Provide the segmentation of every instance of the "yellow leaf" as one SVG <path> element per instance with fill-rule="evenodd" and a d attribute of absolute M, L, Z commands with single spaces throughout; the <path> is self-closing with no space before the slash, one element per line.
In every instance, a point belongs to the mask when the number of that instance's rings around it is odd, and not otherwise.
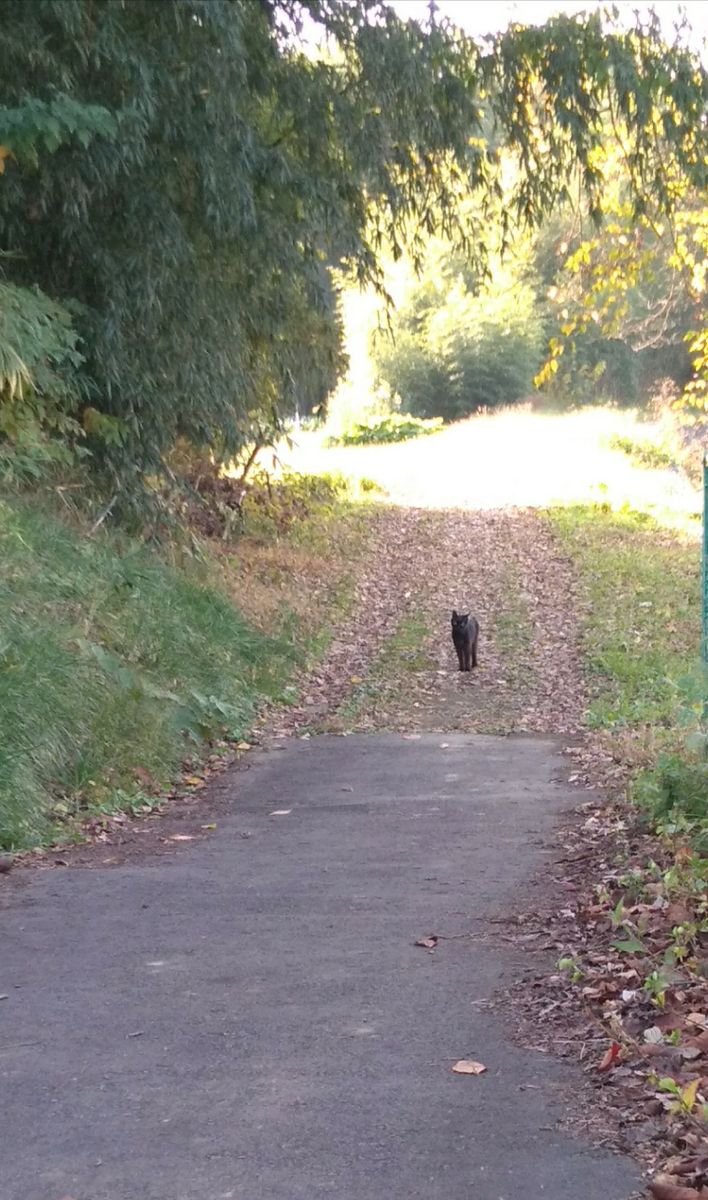
<path fill-rule="evenodd" d="M 5 167 L 5 159 L 11 156 L 11 152 L 8 147 L 0 144 L 0 175 L 4 173 Z"/>
<path fill-rule="evenodd" d="M 205 780 L 199 777 L 195 776 L 188 776 L 184 781 L 186 785 L 196 788 L 200 788 L 205 786 Z"/>
<path fill-rule="evenodd" d="M 243 741 L 237 744 L 237 749 L 244 752 L 251 750 L 251 744 Z"/>
<path fill-rule="evenodd" d="M 692 1082 L 684 1087 L 681 1091 L 681 1098 L 683 1106 L 690 1112 L 695 1105 L 699 1082 L 699 1078 L 694 1078 Z"/>
<path fill-rule="evenodd" d="M 216 823 L 209 823 L 201 826 L 201 830 L 215 830 L 217 827 Z"/>
<path fill-rule="evenodd" d="M 362 678 L 356 675 L 354 675 L 350 677 L 350 682 L 354 684 L 359 684 L 363 682 Z"/>

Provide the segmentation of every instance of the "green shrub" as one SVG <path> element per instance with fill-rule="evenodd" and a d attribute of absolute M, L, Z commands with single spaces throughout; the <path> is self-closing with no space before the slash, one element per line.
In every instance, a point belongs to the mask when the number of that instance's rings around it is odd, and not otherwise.
<path fill-rule="evenodd" d="M 679 754 L 660 755 L 654 770 L 643 775 L 635 786 L 635 796 L 638 802 L 648 809 L 655 819 L 664 821 L 668 818 L 685 818 L 693 822 L 704 823 L 708 833 L 708 759 Z"/>
<path fill-rule="evenodd" d="M 84 361 L 78 349 L 78 338 L 68 311 L 37 289 L 27 289 L 0 280 L 0 475 L 13 481 L 24 482 L 39 477 L 51 466 L 68 464 L 74 456 L 75 446 L 83 431 L 75 418 L 84 392 L 78 369 Z"/>
<path fill-rule="evenodd" d="M 376 354 L 380 377 L 400 399 L 403 410 L 420 417 L 441 417 L 449 421 L 482 409 L 508 405 L 529 393 L 544 355 L 544 327 L 534 290 L 526 283 L 505 278 L 476 295 L 469 292 L 460 276 L 449 286 L 434 288 L 424 284 L 394 322 L 394 341 L 377 345 Z"/>
<path fill-rule="evenodd" d="M 658 469 L 668 468 L 674 466 L 674 460 L 671 454 L 649 441 L 643 440 L 639 441 L 632 438 L 614 434 L 609 440 L 609 448 L 621 451 L 641 466 Z"/>
<path fill-rule="evenodd" d="M 338 436 L 328 439 L 329 446 L 346 446 L 396 443 L 438 432 L 442 427 L 442 418 L 425 419 L 394 413 L 386 416 L 372 418 L 366 422 L 355 423 Z"/>
<path fill-rule="evenodd" d="M 701 665 L 672 685 L 676 704 L 676 722 L 682 733 L 678 750 L 660 755 L 654 768 L 640 775 L 635 784 L 634 797 L 639 804 L 646 808 L 659 828 L 669 832 L 677 832 L 686 836 L 699 851 L 708 854 L 708 734 L 705 723 L 705 714 L 708 703 L 708 667 Z"/>
<path fill-rule="evenodd" d="M 256 474 L 252 479 L 244 496 L 241 508 L 241 531 L 257 536 L 278 536 L 301 527 L 315 516 L 320 522 L 334 513 L 350 493 L 350 484 L 345 476 L 337 472 L 324 472 L 317 474 L 307 474 L 286 470 L 279 478 L 271 479 L 265 472 Z"/>

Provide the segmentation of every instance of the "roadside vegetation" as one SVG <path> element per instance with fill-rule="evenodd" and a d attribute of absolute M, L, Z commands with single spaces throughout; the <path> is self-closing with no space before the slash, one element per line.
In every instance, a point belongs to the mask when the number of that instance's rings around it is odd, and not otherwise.
<path fill-rule="evenodd" d="M 384 416 L 370 418 L 365 422 L 353 422 L 338 435 L 328 438 L 328 444 L 333 446 L 372 445 L 387 444 L 410 440 L 414 438 L 440 432 L 443 424 L 442 418 L 424 419 L 393 412 Z"/>
<path fill-rule="evenodd" d="M 659 831 L 695 844 L 699 855 L 708 856 L 708 760 L 703 720 L 708 697 L 708 672 L 699 657 L 701 628 L 700 558 L 698 537 L 664 530 L 647 514 L 627 508 L 613 512 L 607 504 L 549 510 L 549 519 L 578 570 L 581 593 L 581 638 L 591 694 L 586 720 L 609 767 L 607 783 L 629 785 L 629 794 L 644 807 Z"/>
<path fill-rule="evenodd" d="M 96 531 L 78 509 L 56 508 L 56 495 L 27 496 L 5 492 L 0 498 L 0 608 L 3 614 L 0 657 L 0 847 L 17 849 L 80 834 L 81 820 L 122 809 L 148 810 L 170 786 L 216 748 L 225 749 L 247 737 L 259 707 L 269 701 L 288 702 L 296 697 L 295 673 L 325 649 L 332 624 L 350 599 L 353 576 L 366 539 L 365 516 L 341 479 L 290 477 L 278 485 L 252 489 L 227 537 L 188 537 L 186 528 L 172 543 L 157 550 L 104 525 Z M 223 524 L 223 514 L 211 497 L 198 509 L 203 522 Z"/>

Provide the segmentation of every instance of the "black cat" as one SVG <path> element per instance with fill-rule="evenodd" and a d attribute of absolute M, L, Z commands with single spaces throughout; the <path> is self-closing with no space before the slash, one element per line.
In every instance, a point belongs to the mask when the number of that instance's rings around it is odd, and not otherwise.
<path fill-rule="evenodd" d="M 460 671 L 468 671 L 477 666 L 477 648 L 479 632 L 479 624 L 476 618 L 466 614 L 459 614 L 453 610 L 452 615 L 452 638 L 458 657 Z"/>

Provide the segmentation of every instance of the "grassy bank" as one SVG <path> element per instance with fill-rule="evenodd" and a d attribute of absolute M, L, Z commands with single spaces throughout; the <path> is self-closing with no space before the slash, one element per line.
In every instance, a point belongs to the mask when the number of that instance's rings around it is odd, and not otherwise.
<path fill-rule="evenodd" d="M 0 500 L 0 846 L 15 848 L 51 839 L 67 814 L 102 806 L 123 806 L 138 798 L 146 780 L 153 786 L 173 779 L 184 760 L 214 738 L 243 738 L 261 701 L 293 698 L 293 672 L 326 644 L 330 620 L 346 603 L 351 566 L 363 545 L 363 518 L 336 487 L 323 487 L 304 512 L 300 501 L 297 521 L 282 523 L 264 506 L 244 517 L 238 538 L 202 543 L 202 553 L 161 555 L 116 532 L 101 530 L 93 537 L 77 516 L 63 519 L 51 504 L 5 494 Z"/>
<path fill-rule="evenodd" d="M 591 697 L 587 721 L 605 747 L 609 759 L 620 767 L 620 779 L 633 782 L 633 795 L 648 803 L 661 823 L 671 816 L 675 827 L 687 818 L 687 827 L 702 843 L 708 824 L 708 776 L 700 730 L 701 704 L 706 688 L 699 664 L 700 632 L 700 545 L 697 537 L 668 532 L 645 515 L 628 509 L 614 513 L 599 504 L 550 510 L 549 519 L 578 570 L 583 605 L 582 638 Z"/>

